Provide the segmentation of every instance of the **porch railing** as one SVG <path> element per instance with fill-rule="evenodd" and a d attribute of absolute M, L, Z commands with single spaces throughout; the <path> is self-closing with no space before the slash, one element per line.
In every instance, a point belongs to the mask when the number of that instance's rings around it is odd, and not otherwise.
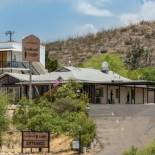
<path fill-rule="evenodd" d="M 29 62 L 24 62 L 10 61 L 0 61 L 0 68 L 29 68 Z"/>
<path fill-rule="evenodd" d="M 6 68 L 9 68 L 12 73 L 12 69 L 14 68 L 29 69 L 29 62 L 27 61 L 20 62 L 18 61 L 0 61 L 0 74 L 3 73 Z M 38 74 L 38 71 L 34 68 L 33 64 L 31 67 L 32 71 L 32 74 Z"/>

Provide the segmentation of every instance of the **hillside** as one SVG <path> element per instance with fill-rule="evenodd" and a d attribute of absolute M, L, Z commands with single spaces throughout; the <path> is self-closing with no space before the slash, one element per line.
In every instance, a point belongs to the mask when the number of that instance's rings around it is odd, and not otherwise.
<path fill-rule="evenodd" d="M 155 22 L 141 22 L 138 24 L 134 25 L 130 25 L 130 26 L 117 29 L 113 29 L 106 31 L 99 32 L 95 35 L 91 34 L 84 37 L 71 38 L 67 40 L 62 41 L 58 41 L 46 44 L 46 50 L 49 54 L 49 57 L 56 59 L 62 64 L 67 65 L 69 61 L 70 59 L 72 64 L 72 65 L 76 65 L 76 66 L 82 63 L 89 58 L 95 55 L 97 55 L 101 53 L 114 53 L 121 54 L 122 59 L 123 58 L 129 50 L 134 42 L 137 40 L 139 41 L 141 45 L 153 51 L 152 56 L 153 61 L 152 61 L 151 65 L 155 67 Z"/>

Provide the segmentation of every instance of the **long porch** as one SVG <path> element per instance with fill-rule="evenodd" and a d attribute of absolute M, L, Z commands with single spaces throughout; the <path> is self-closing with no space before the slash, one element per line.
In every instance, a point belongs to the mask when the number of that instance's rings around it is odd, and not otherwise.
<path fill-rule="evenodd" d="M 155 103 L 155 91 L 154 82 L 138 81 L 140 82 L 135 81 L 137 82 L 122 82 L 112 83 L 94 84 L 84 84 L 84 90 L 89 93 L 88 94 L 90 99 L 90 103 L 101 104 L 140 104 Z"/>
<path fill-rule="evenodd" d="M 155 103 L 155 82 L 147 81 L 134 81 L 122 82 L 114 81 L 116 82 L 98 83 L 90 83 L 82 82 L 80 83 L 84 86 L 83 87 L 82 91 L 87 93 L 89 98 L 89 102 L 91 103 L 98 104 L 138 104 Z M 14 74 L 6 74 L 0 77 L 0 89 L 5 91 L 9 94 L 11 94 L 11 92 L 14 99 L 14 100 L 18 100 L 24 96 L 29 97 L 29 86 L 32 86 L 32 98 L 36 98 L 47 94 L 50 95 L 51 91 L 55 88 L 54 85 L 55 85 L 54 81 L 49 81 L 43 80 L 33 81 L 32 81 L 31 85 L 28 79 L 29 79 L 29 75 L 24 75 L 22 79 L 23 79 L 27 80 L 26 81 L 27 82 L 19 80 L 22 78 L 18 77 L 14 77 Z M 19 76 L 22 75 L 23 74 L 19 74 Z"/>

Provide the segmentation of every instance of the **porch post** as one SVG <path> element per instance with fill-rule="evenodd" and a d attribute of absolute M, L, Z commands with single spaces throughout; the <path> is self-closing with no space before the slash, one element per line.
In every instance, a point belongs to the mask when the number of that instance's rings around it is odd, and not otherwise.
<path fill-rule="evenodd" d="M 49 95 L 51 96 L 51 84 L 49 84 L 49 92 L 50 94 Z"/>
<path fill-rule="evenodd" d="M 108 87 L 108 83 L 107 86 L 107 105 L 108 103 L 108 90 L 109 92 Z"/>
<path fill-rule="evenodd" d="M 20 100 L 22 97 L 22 86 L 20 84 Z"/>
<path fill-rule="evenodd" d="M 12 49 L 11 51 L 11 73 L 12 71 Z"/>
<path fill-rule="evenodd" d="M 155 102 L 155 89 L 154 91 L 154 104 Z"/>
<path fill-rule="evenodd" d="M 144 87 L 143 90 L 143 105 L 145 101 L 144 100 Z"/>
<path fill-rule="evenodd" d="M 134 85 L 134 105 L 135 103 L 136 94 L 135 87 L 135 83 Z"/>
<path fill-rule="evenodd" d="M 91 92 L 92 92 L 92 95 L 90 96 L 93 96 L 93 100 L 92 98 L 94 104 L 95 103 L 96 105 L 96 84 L 94 84 L 94 85 Z"/>
<path fill-rule="evenodd" d="M 132 86 L 131 85 L 130 92 L 131 94 L 130 101 L 131 99 L 130 104 L 132 104 L 133 96 L 132 90 Z"/>
<path fill-rule="evenodd" d="M 148 84 L 147 86 L 147 105 L 149 101 L 148 94 Z"/>
<path fill-rule="evenodd" d="M 120 92 L 121 94 L 120 89 L 120 83 L 119 85 L 119 104 L 121 104 L 120 101 Z"/>

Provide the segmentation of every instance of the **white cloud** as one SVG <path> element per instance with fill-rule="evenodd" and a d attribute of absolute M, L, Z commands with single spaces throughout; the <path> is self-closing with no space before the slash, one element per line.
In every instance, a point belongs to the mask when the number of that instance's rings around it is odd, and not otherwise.
<path fill-rule="evenodd" d="M 137 12 L 133 13 L 129 13 L 123 14 L 119 16 L 120 20 L 122 23 L 128 25 L 126 24 L 135 23 L 143 20 L 147 20 L 147 21 L 151 20 L 155 20 L 155 1 L 147 0 L 143 0 L 143 3 Z"/>
<path fill-rule="evenodd" d="M 81 13 L 85 14 L 86 15 L 94 16 L 103 17 L 109 17 L 114 15 L 109 11 L 109 10 L 97 8 L 94 4 L 93 6 L 92 4 L 85 1 L 80 1 L 77 7 L 77 10 Z"/>
<path fill-rule="evenodd" d="M 95 34 L 99 31 L 98 30 L 93 24 L 85 24 L 76 28 L 77 35 L 81 36 L 82 35 L 86 35 L 90 33 Z"/>

